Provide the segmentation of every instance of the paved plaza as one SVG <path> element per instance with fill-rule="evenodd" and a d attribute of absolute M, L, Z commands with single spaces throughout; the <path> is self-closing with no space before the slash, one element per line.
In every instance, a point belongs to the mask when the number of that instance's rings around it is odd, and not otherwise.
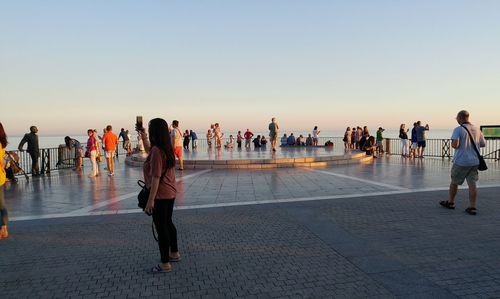
<path fill-rule="evenodd" d="M 462 187 L 459 191 L 456 211 L 439 208 L 438 201 L 446 199 L 451 163 L 447 160 L 426 158 L 413 160 L 394 156 L 361 163 L 322 168 L 291 168 L 260 170 L 241 169 L 229 170 L 187 170 L 178 174 L 178 195 L 174 217 L 179 233 L 179 244 L 182 260 L 174 264 L 172 273 L 152 274 L 147 271 L 159 261 L 159 253 L 151 232 L 151 220 L 136 208 L 137 181 L 141 176 L 141 169 L 126 166 L 120 156 L 115 177 L 88 178 L 87 174 L 66 170 L 53 172 L 48 176 L 6 185 L 5 192 L 11 220 L 9 227 L 11 238 L 0 241 L 0 298 L 102 298 L 150 297 L 167 298 L 472 298 L 500 298 L 500 167 L 490 160 L 488 172 L 481 173 L 477 216 L 466 215 L 467 189 Z"/>

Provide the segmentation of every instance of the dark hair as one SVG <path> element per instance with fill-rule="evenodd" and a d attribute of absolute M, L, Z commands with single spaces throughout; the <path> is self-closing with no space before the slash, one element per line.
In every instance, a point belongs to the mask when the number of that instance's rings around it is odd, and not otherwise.
<path fill-rule="evenodd" d="M 71 139 L 69 136 L 67 136 L 64 138 L 66 146 L 69 148 L 70 147 L 70 143 Z"/>
<path fill-rule="evenodd" d="M 112 131 L 112 126 L 111 125 L 107 125 L 106 127 L 106 131 Z"/>
<path fill-rule="evenodd" d="M 92 129 L 88 129 L 87 132 L 87 134 L 92 133 L 94 133 L 94 130 Z"/>
<path fill-rule="evenodd" d="M 173 168 L 175 165 L 175 160 L 173 148 L 171 142 L 171 138 L 169 133 L 168 124 L 164 119 L 159 118 L 155 118 L 150 121 L 148 126 L 149 136 L 149 140 L 151 144 L 151 147 L 156 146 L 165 153 L 166 157 L 166 164 L 167 168 Z"/>
<path fill-rule="evenodd" d="M 5 131 L 1 122 L 0 123 L 0 143 L 4 149 L 5 148 L 6 148 L 8 143 L 7 138 Z"/>

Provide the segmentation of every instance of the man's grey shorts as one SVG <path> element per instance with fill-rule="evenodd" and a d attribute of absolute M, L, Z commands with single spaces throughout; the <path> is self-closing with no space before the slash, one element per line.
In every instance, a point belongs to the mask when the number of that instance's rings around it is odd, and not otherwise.
<path fill-rule="evenodd" d="M 454 164 L 453 165 L 451 171 L 451 182 L 454 184 L 458 185 L 462 185 L 465 180 L 467 180 L 468 185 L 475 184 L 478 180 L 478 166 L 461 166 Z"/>

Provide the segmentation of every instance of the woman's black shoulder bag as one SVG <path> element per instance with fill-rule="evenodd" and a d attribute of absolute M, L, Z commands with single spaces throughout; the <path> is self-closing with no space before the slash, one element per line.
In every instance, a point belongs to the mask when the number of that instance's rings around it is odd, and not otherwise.
<path fill-rule="evenodd" d="M 138 195 L 137 197 L 138 199 L 138 207 L 142 209 L 144 211 L 148 201 L 150 192 L 150 188 L 148 188 L 146 187 L 146 183 L 142 180 L 138 180 L 137 183 L 141 188 L 141 190 Z M 160 184 L 166 172 L 166 169 L 162 175 L 161 174 L 160 180 Z"/>

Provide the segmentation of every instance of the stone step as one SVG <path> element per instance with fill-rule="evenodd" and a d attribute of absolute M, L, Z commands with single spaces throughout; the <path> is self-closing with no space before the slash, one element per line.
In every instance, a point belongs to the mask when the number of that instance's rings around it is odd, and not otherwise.
<path fill-rule="evenodd" d="M 254 159 L 232 160 L 184 160 L 184 169 L 263 169 L 280 168 L 303 167 L 325 167 L 346 164 L 365 163 L 370 161 L 374 158 L 372 156 L 368 156 L 363 152 L 355 152 L 355 153 L 333 156 L 311 157 L 291 158 L 269 159 Z M 144 155 L 138 157 L 133 155 L 128 157 L 125 161 L 127 165 L 137 167 L 142 166 L 145 159 Z"/>

